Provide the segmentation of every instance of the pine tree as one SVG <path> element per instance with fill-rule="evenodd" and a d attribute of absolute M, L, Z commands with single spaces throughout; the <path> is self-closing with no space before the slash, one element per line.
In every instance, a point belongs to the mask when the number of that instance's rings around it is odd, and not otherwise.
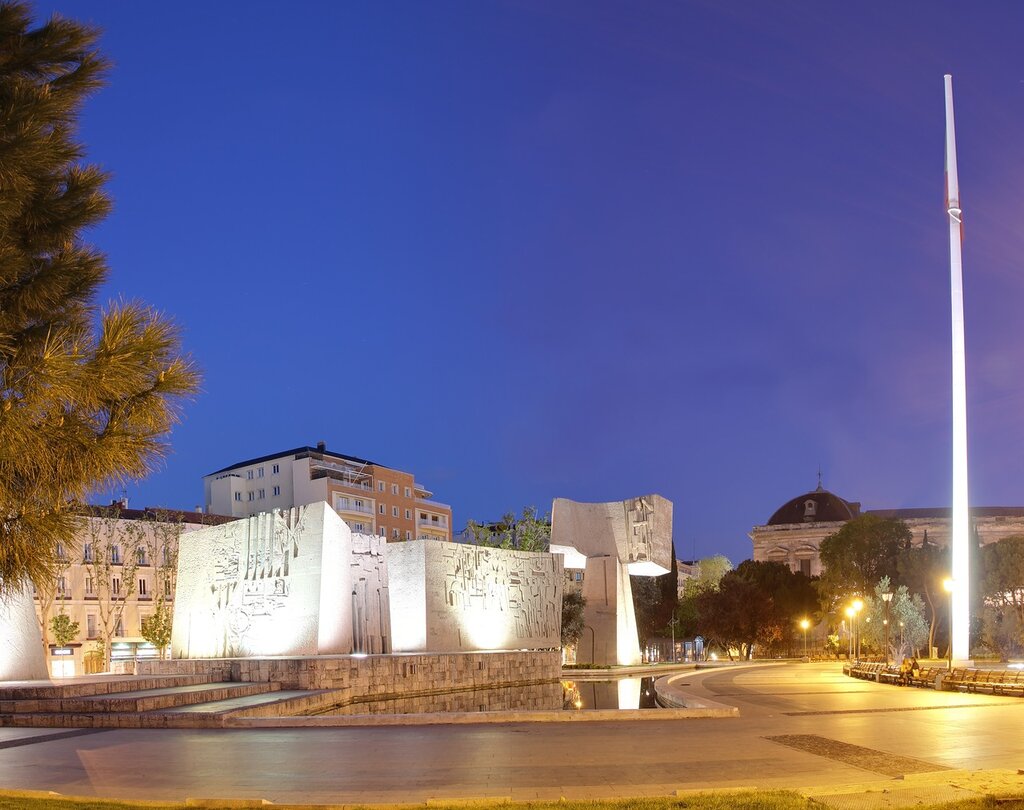
<path fill-rule="evenodd" d="M 166 437 L 183 399 L 197 391 L 198 375 L 191 360 L 181 353 L 178 329 L 160 313 L 140 303 L 122 301 L 98 312 L 95 297 L 108 272 L 105 257 L 84 239 L 84 232 L 105 218 L 112 205 L 103 187 L 107 177 L 99 167 L 84 163 L 84 148 L 75 139 L 78 113 L 86 97 L 101 85 L 108 64 L 96 47 L 98 32 L 86 25 L 56 17 L 34 29 L 29 6 L 20 2 L 0 2 L 0 514 L 0 594 L 23 586 L 27 576 L 40 583 L 52 574 L 58 543 L 70 545 L 76 521 L 71 508 L 98 488 L 147 475 L 166 451 Z"/>

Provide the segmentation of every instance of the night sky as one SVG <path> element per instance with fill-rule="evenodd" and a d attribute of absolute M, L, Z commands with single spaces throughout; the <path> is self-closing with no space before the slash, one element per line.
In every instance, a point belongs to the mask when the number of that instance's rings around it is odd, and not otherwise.
<path fill-rule="evenodd" d="M 455 526 L 561 496 L 599 502 L 656 491 L 674 501 L 676 551 L 685 558 L 723 552 L 737 562 L 751 554 L 746 532 L 785 501 L 815 487 L 819 465 L 827 488 L 868 508 L 948 505 L 950 497 L 948 230 L 943 205 L 943 72 L 953 73 L 966 241 L 964 249 L 972 504 L 1024 506 L 1024 224 L 1024 3 L 705 2 L 175 2 L 59 0 L 35 6 L 101 25 L 103 49 L 117 63 L 106 88 L 87 104 L 81 131 L 90 158 L 113 172 L 114 214 L 89 237 L 108 253 L 113 272 L 103 298 L 139 298 L 174 316 L 205 375 L 203 394 L 188 407 L 163 471 L 127 489 L 132 505 L 193 506 L 202 502 L 201 475 L 240 460 L 322 440 L 332 449 L 410 471 L 455 510 Z"/>

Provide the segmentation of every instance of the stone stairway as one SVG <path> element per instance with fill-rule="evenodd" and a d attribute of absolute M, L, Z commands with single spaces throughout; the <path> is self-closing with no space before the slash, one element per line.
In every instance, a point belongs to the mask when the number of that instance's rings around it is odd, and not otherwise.
<path fill-rule="evenodd" d="M 298 690 L 282 694 L 279 683 L 218 682 L 201 675 L 173 676 L 109 676 L 65 683 L 49 683 L 35 682 L 0 686 L 0 726 L 79 728 L 210 727 L 222 726 L 224 717 L 238 709 L 256 709 L 265 704 L 271 706 L 310 693 Z"/>

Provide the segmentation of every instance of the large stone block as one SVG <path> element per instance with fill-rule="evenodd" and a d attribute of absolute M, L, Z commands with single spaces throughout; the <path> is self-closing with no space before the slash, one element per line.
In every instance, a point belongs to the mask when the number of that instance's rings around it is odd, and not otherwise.
<path fill-rule="evenodd" d="M 389 544 L 386 549 L 391 599 L 391 622 L 394 652 L 449 652 L 479 650 L 552 649 L 560 647 L 563 570 L 561 558 L 556 555 L 514 551 L 426 540 Z"/>
<path fill-rule="evenodd" d="M 27 584 L 22 591 L 0 596 L 0 672 L 0 681 L 48 679 L 46 660 L 42 651 L 41 633 L 29 586 Z"/>
<path fill-rule="evenodd" d="M 302 507 L 260 514 L 246 519 L 185 533 L 180 540 L 172 651 L 175 658 L 334 654 L 350 653 L 352 646 L 351 532 L 345 522 L 324 502 Z"/>

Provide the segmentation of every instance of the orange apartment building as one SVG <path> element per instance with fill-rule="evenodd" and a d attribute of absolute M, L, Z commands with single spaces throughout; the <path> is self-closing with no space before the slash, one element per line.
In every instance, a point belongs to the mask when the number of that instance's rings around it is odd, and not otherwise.
<path fill-rule="evenodd" d="M 415 480 L 414 475 L 367 460 L 329 451 L 322 441 L 316 447 L 306 446 L 237 463 L 203 477 L 206 511 L 213 514 L 243 517 L 267 511 L 327 501 L 355 532 L 384 536 L 393 541 L 428 539 L 451 541 L 452 514 L 450 505 L 431 500 L 432 493 Z"/>

